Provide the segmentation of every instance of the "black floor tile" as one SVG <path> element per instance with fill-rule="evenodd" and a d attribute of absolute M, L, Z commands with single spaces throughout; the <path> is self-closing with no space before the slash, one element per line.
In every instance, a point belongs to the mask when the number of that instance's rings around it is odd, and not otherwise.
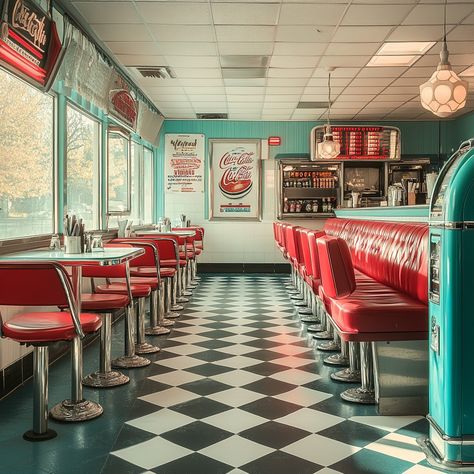
<path fill-rule="evenodd" d="M 247 464 L 240 468 L 249 474 L 264 474 L 268 473 L 275 474 L 286 474 L 290 473 L 299 474 L 313 474 L 323 467 L 305 460 L 280 451 L 276 451 Z"/>
<path fill-rule="evenodd" d="M 343 443 L 359 447 L 363 447 L 387 435 L 387 431 L 359 423 L 354 422 L 347 420 L 336 425 L 321 431 L 317 433 L 319 435 L 339 441 Z"/>
<path fill-rule="evenodd" d="M 208 362 L 214 362 L 232 357 L 232 355 L 230 354 L 226 354 L 226 353 L 213 350 L 208 350 L 195 354 L 191 355 L 193 358 Z"/>
<path fill-rule="evenodd" d="M 140 474 L 145 471 L 141 468 L 125 461 L 122 459 L 111 454 L 107 459 L 102 469 L 100 474 Z"/>
<path fill-rule="evenodd" d="M 239 433 L 240 436 L 275 449 L 280 449 L 301 439 L 311 434 L 304 430 L 280 423 L 271 421 Z"/>
<path fill-rule="evenodd" d="M 239 408 L 259 416 L 272 420 L 279 418 L 294 412 L 295 411 L 301 409 L 301 406 L 270 397 L 266 397 L 244 405 Z"/>
<path fill-rule="evenodd" d="M 151 470 L 158 474 L 224 474 L 231 471 L 232 467 L 213 459 L 209 458 L 198 453 L 195 453 Z"/>
<path fill-rule="evenodd" d="M 128 424 L 124 424 L 115 442 L 113 447 L 113 451 L 120 450 L 149 440 L 156 437 L 156 435 L 147 431 L 142 430 Z"/>
<path fill-rule="evenodd" d="M 210 349 L 216 349 L 224 347 L 228 347 L 233 345 L 233 343 L 227 341 L 223 341 L 218 339 L 214 340 L 209 340 L 196 343 L 194 345 Z"/>
<path fill-rule="evenodd" d="M 192 450 L 197 451 L 213 444 L 215 444 L 233 435 L 232 433 L 210 425 L 200 421 L 196 421 L 176 429 L 163 434 L 161 436 L 169 441 Z"/>
<path fill-rule="evenodd" d="M 268 362 L 265 362 L 258 364 L 245 368 L 245 370 L 250 372 L 264 376 L 269 376 L 282 371 L 289 370 L 287 366 L 277 364 L 277 363 Z"/>
<path fill-rule="evenodd" d="M 139 397 L 154 393 L 168 389 L 171 387 L 170 385 L 149 379 L 145 379 L 140 385 L 137 393 L 137 397 Z"/>
<path fill-rule="evenodd" d="M 242 344 L 252 347 L 264 349 L 270 349 L 275 348 L 280 345 L 283 345 L 280 343 L 264 339 L 256 339 L 251 341 L 249 341 Z"/>
<path fill-rule="evenodd" d="M 234 370 L 233 368 L 226 367 L 218 365 L 211 363 L 208 363 L 186 369 L 189 372 L 204 376 L 209 377 L 216 375 Z"/>
<path fill-rule="evenodd" d="M 213 380 L 209 378 L 204 379 L 190 382 L 180 386 L 180 388 L 196 393 L 202 396 L 205 396 L 210 394 L 215 393 L 232 388 L 232 387 L 223 383 Z"/>
<path fill-rule="evenodd" d="M 205 337 L 215 339 L 222 339 L 228 337 L 234 336 L 236 334 L 232 332 L 219 329 L 214 329 L 216 330 L 206 331 L 204 334 Z"/>
<path fill-rule="evenodd" d="M 200 419 L 211 416 L 215 414 L 223 412 L 228 410 L 231 408 L 229 406 L 224 404 L 204 397 L 202 397 L 180 404 L 178 404 L 172 407 L 172 410 L 176 411 L 183 414 L 187 415 L 196 419 Z"/>
<path fill-rule="evenodd" d="M 287 392 L 296 388 L 298 386 L 284 382 L 274 379 L 266 377 L 241 387 L 254 392 L 255 392 L 264 394 L 268 396 L 276 395 Z"/>
<path fill-rule="evenodd" d="M 246 356 L 249 357 L 263 361 L 271 361 L 279 358 L 286 357 L 286 355 L 284 354 L 279 353 L 275 350 L 269 350 L 261 349 L 263 350 L 259 350 L 252 352 L 247 353 Z"/>

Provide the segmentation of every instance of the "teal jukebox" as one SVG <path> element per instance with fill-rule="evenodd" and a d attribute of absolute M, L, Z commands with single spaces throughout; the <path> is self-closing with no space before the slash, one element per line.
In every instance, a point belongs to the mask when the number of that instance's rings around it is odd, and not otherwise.
<path fill-rule="evenodd" d="M 439 467 L 455 470 L 474 470 L 474 241 L 474 138 L 463 144 L 444 166 L 434 188 L 430 211 L 429 260 L 429 315 L 430 321 L 429 342 L 430 364 L 429 397 L 429 419 L 430 430 L 428 438 L 419 441 L 430 462 Z"/>

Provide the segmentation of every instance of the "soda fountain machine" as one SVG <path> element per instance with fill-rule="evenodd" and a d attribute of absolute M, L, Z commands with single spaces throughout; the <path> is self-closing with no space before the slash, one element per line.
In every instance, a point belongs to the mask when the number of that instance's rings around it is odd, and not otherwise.
<path fill-rule="evenodd" d="M 474 314 L 472 301 L 474 274 L 474 138 L 463 144 L 444 166 L 435 184 L 430 208 L 429 261 L 429 351 L 430 355 L 429 392 L 429 436 L 418 441 L 431 464 L 446 469 L 474 472 L 474 347 L 473 343 L 474 325 Z"/>

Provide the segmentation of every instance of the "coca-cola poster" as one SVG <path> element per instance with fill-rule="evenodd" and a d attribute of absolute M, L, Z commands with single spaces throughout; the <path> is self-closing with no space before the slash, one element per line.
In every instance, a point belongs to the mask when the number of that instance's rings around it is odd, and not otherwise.
<path fill-rule="evenodd" d="M 261 175 L 260 140 L 216 140 L 209 140 L 211 163 L 210 189 L 211 207 L 211 219 L 260 220 L 261 212 Z"/>
<path fill-rule="evenodd" d="M 204 193 L 204 158 L 205 142 L 204 135 L 200 134 L 166 134 L 165 139 L 165 161 L 166 193 Z"/>

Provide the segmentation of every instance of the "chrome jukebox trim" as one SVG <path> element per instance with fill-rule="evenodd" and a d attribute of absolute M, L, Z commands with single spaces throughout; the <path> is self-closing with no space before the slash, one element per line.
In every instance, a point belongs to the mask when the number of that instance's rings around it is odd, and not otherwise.
<path fill-rule="evenodd" d="M 458 230 L 469 229 L 474 228 L 474 221 L 452 221 L 440 222 L 432 221 L 434 222 L 430 222 L 430 227 L 433 228 L 441 228 L 453 230 Z"/>
<path fill-rule="evenodd" d="M 427 415 L 426 417 L 430 425 L 438 434 L 443 441 L 450 445 L 474 445 L 474 435 L 461 437 L 452 437 L 445 434 L 430 415 Z"/>

